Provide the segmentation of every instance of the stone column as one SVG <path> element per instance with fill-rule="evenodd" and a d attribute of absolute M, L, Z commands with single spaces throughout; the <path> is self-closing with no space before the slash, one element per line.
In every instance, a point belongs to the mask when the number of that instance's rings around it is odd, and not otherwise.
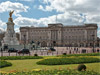
<path fill-rule="evenodd" d="M 21 32 L 19 34 L 20 38 L 19 39 L 21 44 L 22 39 Z"/>
<path fill-rule="evenodd" d="M 80 43 L 78 43 L 78 47 L 80 47 Z"/>
<path fill-rule="evenodd" d="M 95 34 L 93 35 L 95 35 L 94 40 L 97 40 L 97 30 L 95 30 Z"/>
<path fill-rule="evenodd" d="M 59 43 L 63 43 L 61 41 L 63 36 L 61 30 L 58 30 L 58 37 Z"/>
<path fill-rule="evenodd" d="M 84 47 L 86 47 L 86 43 L 84 43 Z"/>
<path fill-rule="evenodd" d="M 28 43 L 28 30 L 26 33 L 26 43 Z"/>
<path fill-rule="evenodd" d="M 51 30 L 49 30 L 48 33 L 48 37 L 49 43 L 51 43 L 51 39 L 52 41 L 51 36 Z"/>
<path fill-rule="evenodd" d="M 87 30 L 85 30 L 84 37 L 86 41 L 87 39 Z"/>
<path fill-rule="evenodd" d="M 49 46 L 49 42 L 47 42 L 47 48 Z"/>

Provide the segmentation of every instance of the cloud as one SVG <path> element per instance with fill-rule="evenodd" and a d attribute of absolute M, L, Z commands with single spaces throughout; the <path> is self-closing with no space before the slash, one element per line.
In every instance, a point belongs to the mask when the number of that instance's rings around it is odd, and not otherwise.
<path fill-rule="evenodd" d="M 37 20 L 35 19 L 23 17 L 19 17 L 15 19 L 14 22 L 16 25 L 23 26 L 28 26 L 37 25 L 35 24 Z"/>
<path fill-rule="evenodd" d="M 100 36 L 100 28 L 97 33 L 98 35 L 99 38 Z"/>
<path fill-rule="evenodd" d="M 45 11 L 42 5 L 39 5 L 39 9 Z"/>
<path fill-rule="evenodd" d="M 18 1 L 20 1 L 31 2 L 35 0 L 15 0 Z"/>
<path fill-rule="evenodd" d="M 1 20 L 0 21 L 0 33 L 5 31 L 6 23 Z"/>
<path fill-rule="evenodd" d="M 51 11 L 56 10 L 56 11 L 61 13 L 70 12 L 75 12 L 80 14 L 81 13 L 85 15 L 87 17 L 84 17 L 85 21 L 87 20 L 91 22 L 91 21 L 96 22 L 98 23 L 100 20 L 100 14 L 97 12 L 100 12 L 100 7 L 99 9 L 100 5 L 99 2 L 100 4 L 100 0 L 58 0 L 60 1 L 56 0 L 40 0 L 40 2 L 41 2 L 46 5 L 40 5 L 39 8 L 40 10 L 45 11 Z"/>
<path fill-rule="evenodd" d="M 18 13 L 23 12 L 28 12 L 26 11 L 30 8 L 29 7 L 22 4 L 18 2 L 13 2 L 15 3 L 8 1 L 0 3 L 0 13 L 6 12 L 12 10 L 16 11 L 14 12 L 15 16 L 22 16 Z"/>
<path fill-rule="evenodd" d="M 46 26 L 50 23 L 56 23 L 56 15 L 52 15 L 54 16 L 51 16 L 43 18 L 38 19 L 23 17 L 19 17 L 14 20 L 15 24 L 21 26 L 38 26 L 36 27 L 41 26 Z M 71 24 L 77 25 L 78 23 L 78 25 L 81 24 L 82 24 L 83 19 L 81 15 L 79 15 L 76 13 L 65 13 L 63 14 L 58 14 L 57 17 L 57 23 L 63 23 L 65 25 L 73 25 Z M 62 18 L 63 18 L 63 19 L 62 20 Z M 73 18 L 73 19 L 72 20 L 72 18 Z"/>
<path fill-rule="evenodd" d="M 42 26 L 46 26 L 47 25 L 47 21 L 46 23 L 47 20 L 46 19 L 46 18 L 39 19 L 39 20 L 32 18 L 23 17 L 19 17 L 15 19 L 14 22 L 16 25 L 21 26 L 37 26 L 35 27 Z M 46 20 L 46 21 L 45 21 L 43 20 Z"/>
<path fill-rule="evenodd" d="M 1 20 L 0 21 L 0 33 L 4 32 L 5 31 L 4 27 L 6 26 L 6 23 Z"/>
<path fill-rule="evenodd" d="M 0 21 L 0 27 L 3 27 L 7 24 L 1 20 Z"/>
<path fill-rule="evenodd" d="M 60 1 L 56 0 L 40 0 L 41 3 L 42 1 L 42 3 L 47 5 L 43 6 L 43 10 L 45 11 L 49 11 L 56 10 L 58 12 L 65 12 L 67 8 L 68 9 L 72 4 L 73 6 L 73 3 L 77 0 L 58 0 Z M 53 10 L 48 10 L 51 9 Z"/>
<path fill-rule="evenodd" d="M 20 32 L 19 28 L 15 28 L 15 32 Z"/>
<path fill-rule="evenodd" d="M 100 11 L 100 7 L 99 9 L 100 5 L 99 2 L 100 4 L 100 0 L 58 0 L 60 1 L 56 0 L 40 0 L 40 3 L 41 1 L 44 5 L 45 3 L 45 7 L 43 4 L 43 10 L 45 11 L 49 11 L 56 10 L 58 12 L 63 12 L 76 11 L 80 13 L 82 12 L 87 13 L 88 12 L 93 13 L 97 13 L 97 11 Z M 48 10 L 51 9 L 53 10 Z"/>
<path fill-rule="evenodd" d="M 96 23 L 100 23 L 100 15 L 91 15 L 93 16 L 89 15 L 87 17 L 87 21 L 95 22 Z"/>
<path fill-rule="evenodd" d="M 3 33 L 5 30 L 4 29 L 0 27 L 0 33 Z"/>

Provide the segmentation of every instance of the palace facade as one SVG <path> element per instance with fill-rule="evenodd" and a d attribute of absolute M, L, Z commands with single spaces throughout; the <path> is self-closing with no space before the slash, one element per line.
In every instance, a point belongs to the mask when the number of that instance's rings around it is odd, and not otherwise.
<path fill-rule="evenodd" d="M 40 42 L 40 45 L 43 46 L 67 46 L 82 47 L 87 47 L 91 46 L 95 45 L 93 46 L 99 46 L 100 48 L 100 41 L 98 44 L 97 37 L 97 28 L 98 28 L 97 24 L 87 24 L 76 26 L 64 26 L 63 24 L 59 23 L 55 24 L 48 24 L 48 27 L 20 27 L 20 42 L 21 44 L 26 43 L 28 44 L 32 42 L 33 40 L 36 43 Z"/>

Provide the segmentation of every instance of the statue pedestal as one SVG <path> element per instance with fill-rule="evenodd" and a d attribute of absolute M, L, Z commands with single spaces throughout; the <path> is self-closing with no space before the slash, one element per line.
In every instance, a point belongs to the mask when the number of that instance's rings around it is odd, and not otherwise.
<path fill-rule="evenodd" d="M 8 21 L 7 24 L 7 30 L 5 34 L 5 38 L 4 36 L 2 43 L 3 47 L 5 44 L 8 45 L 19 45 L 19 41 L 17 40 L 15 31 L 14 30 L 14 23 L 12 21 Z"/>

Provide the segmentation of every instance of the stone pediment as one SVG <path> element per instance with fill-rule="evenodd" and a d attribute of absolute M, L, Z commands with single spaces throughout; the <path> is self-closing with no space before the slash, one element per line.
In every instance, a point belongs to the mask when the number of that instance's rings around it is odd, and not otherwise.
<path fill-rule="evenodd" d="M 85 29 L 97 29 L 97 27 L 88 27 Z"/>
<path fill-rule="evenodd" d="M 97 27 L 86 27 L 92 29 Z"/>
<path fill-rule="evenodd" d="M 48 24 L 48 27 L 51 28 L 62 27 L 63 27 L 63 25 L 59 23 L 60 24 Z"/>

